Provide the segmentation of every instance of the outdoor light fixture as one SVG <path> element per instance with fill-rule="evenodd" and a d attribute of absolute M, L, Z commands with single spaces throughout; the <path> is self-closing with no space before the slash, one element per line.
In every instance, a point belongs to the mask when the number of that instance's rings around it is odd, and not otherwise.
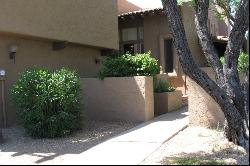
<path fill-rule="evenodd" d="M 14 60 L 14 64 L 15 63 L 15 59 L 16 53 L 18 49 L 19 48 L 15 45 L 10 45 L 9 50 L 9 58 Z"/>
<path fill-rule="evenodd" d="M 6 74 L 5 70 L 0 68 L 0 77 L 4 77 Z"/>

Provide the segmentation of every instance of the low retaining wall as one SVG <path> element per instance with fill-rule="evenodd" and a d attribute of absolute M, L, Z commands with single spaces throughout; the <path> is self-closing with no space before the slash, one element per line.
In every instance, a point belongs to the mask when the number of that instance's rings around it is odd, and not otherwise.
<path fill-rule="evenodd" d="M 85 110 L 87 118 L 93 119 L 110 120 L 121 120 L 135 122 L 140 122 L 149 120 L 154 117 L 154 113 L 153 78 L 151 77 L 139 76 L 134 77 L 110 77 L 103 80 L 99 80 L 98 78 L 82 78 L 83 98 L 83 102 L 85 106 Z"/>
<path fill-rule="evenodd" d="M 196 126 L 211 127 L 215 127 L 218 125 L 222 125 L 224 122 L 225 118 L 223 113 L 219 106 L 214 100 L 214 99 L 207 94 L 200 86 L 187 76 L 188 97 L 188 101 L 189 121 L 189 125 Z M 213 68 L 206 67 L 208 68 L 202 68 L 202 70 L 206 72 L 210 78 L 215 79 L 215 74 L 212 69 Z"/>
<path fill-rule="evenodd" d="M 224 114 L 221 109 L 219 105 L 215 102 L 213 98 L 208 95 L 199 85 L 189 78 L 187 76 L 188 97 L 188 101 L 189 121 L 189 125 L 197 126 L 212 127 L 222 126 L 224 124 L 225 118 Z M 204 68 L 200 68 L 205 72 L 206 72 L 211 79 L 215 80 L 215 74 L 211 67 L 202 67 Z M 240 73 L 240 80 L 243 81 L 244 79 L 244 75 Z"/>

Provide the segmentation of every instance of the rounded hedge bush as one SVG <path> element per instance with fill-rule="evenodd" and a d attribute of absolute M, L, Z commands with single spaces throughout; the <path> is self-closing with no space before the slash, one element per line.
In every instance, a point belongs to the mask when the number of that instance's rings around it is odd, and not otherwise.
<path fill-rule="evenodd" d="M 106 77 L 119 77 L 140 76 L 152 76 L 160 73 L 160 68 L 158 64 L 156 59 L 152 57 L 150 52 L 147 52 L 149 53 L 130 55 L 132 54 L 127 54 L 113 58 L 109 57 L 104 61 L 103 66 L 103 67 L 99 73 L 98 78 L 102 79 Z"/>
<path fill-rule="evenodd" d="M 65 69 L 58 70 L 53 72 L 46 69 L 41 69 L 35 68 L 23 72 L 18 80 L 14 85 L 11 90 L 17 113 L 17 117 L 26 130 L 31 136 L 35 137 L 48 138 L 59 137 L 67 135 L 71 133 L 75 130 L 80 129 L 82 120 L 81 116 L 80 89 L 80 80 L 74 71 L 72 71 Z"/>

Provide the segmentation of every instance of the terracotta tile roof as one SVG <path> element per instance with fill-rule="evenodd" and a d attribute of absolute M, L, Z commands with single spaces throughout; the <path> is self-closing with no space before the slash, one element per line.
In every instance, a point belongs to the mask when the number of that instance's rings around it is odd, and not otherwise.
<path fill-rule="evenodd" d="M 137 15 L 141 15 L 145 14 L 154 13 L 163 12 L 164 11 L 163 8 L 156 8 L 152 9 L 146 9 L 135 11 L 124 13 L 123 13 L 117 16 L 120 17 L 128 16 Z"/>

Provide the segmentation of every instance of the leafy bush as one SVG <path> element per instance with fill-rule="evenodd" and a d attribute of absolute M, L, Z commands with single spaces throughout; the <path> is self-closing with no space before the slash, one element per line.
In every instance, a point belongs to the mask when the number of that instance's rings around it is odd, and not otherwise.
<path fill-rule="evenodd" d="M 171 84 L 171 83 L 165 80 L 154 78 L 154 92 L 158 93 L 165 92 L 171 92 L 175 91 L 175 89 Z"/>
<path fill-rule="evenodd" d="M 238 59 L 238 71 L 241 73 L 246 73 L 247 69 L 248 71 L 249 63 L 249 55 L 243 52 L 241 52 Z M 220 60 L 223 65 L 225 62 L 225 61 L 224 57 L 221 57 Z"/>
<path fill-rule="evenodd" d="M 27 132 L 32 136 L 37 137 L 50 137 L 48 138 L 64 136 L 69 134 L 73 131 L 80 128 L 81 124 L 81 119 L 80 94 L 80 80 L 76 73 L 67 69 L 63 69 L 53 72 L 46 69 L 41 69 L 35 68 L 23 72 L 18 80 L 14 85 L 11 90 L 14 102 L 16 107 L 18 120 L 22 123 Z"/>
<path fill-rule="evenodd" d="M 249 55 L 243 52 L 241 52 L 238 60 L 238 68 L 239 72 L 245 73 L 248 69 L 249 65 Z"/>
<path fill-rule="evenodd" d="M 160 68 L 157 63 L 156 59 L 151 57 L 151 53 L 149 51 L 148 53 L 132 55 L 131 54 L 127 54 L 117 57 L 113 58 L 109 57 L 105 59 L 102 70 L 99 72 L 98 76 L 100 79 L 104 79 L 104 77 L 116 77 L 137 76 L 148 76 L 157 74 L 160 72 Z"/>

